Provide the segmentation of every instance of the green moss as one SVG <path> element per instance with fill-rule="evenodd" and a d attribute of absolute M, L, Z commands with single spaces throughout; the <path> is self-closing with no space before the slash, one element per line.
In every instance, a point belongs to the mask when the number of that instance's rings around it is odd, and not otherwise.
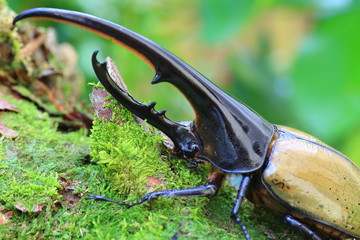
<path fill-rule="evenodd" d="M 49 202 L 61 198 L 57 191 L 61 187 L 58 181 L 58 173 L 71 178 L 67 170 L 76 168 L 76 160 L 83 158 L 88 154 L 88 143 L 85 132 L 80 132 L 65 134 L 59 133 L 56 129 L 56 125 L 46 113 L 39 112 L 33 104 L 23 101 L 15 101 L 11 98 L 2 95 L 1 98 L 6 99 L 17 107 L 19 113 L 10 113 L 2 114 L 2 120 L 8 128 L 15 130 L 20 135 L 14 140 L 2 139 L 2 159 L 0 167 L 0 194 L 3 207 L 10 209 L 16 206 L 17 208 L 21 207 L 24 211 L 32 211 L 36 206 L 45 204 Z"/>
<path fill-rule="evenodd" d="M 5 159 L 5 154 L 4 147 L 5 143 L 4 139 L 0 138 L 0 166 L 1 168 L 1 164 Z"/>
<path fill-rule="evenodd" d="M 114 183 L 115 189 L 125 194 L 132 192 L 143 192 L 145 188 L 146 177 L 158 175 L 159 178 L 163 178 L 160 172 L 164 167 L 159 160 L 159 156 L 157 148 L 159 143 L 159 137 L 148 132 L 144 132 L 136 123 L 130 122 L 123 123 L 121 127 L 117 125 L 116 121 L 107 122 L 102 120 L 95 120 L 92 132 L 92 154 L 93 158 L 98 164 L 106 166 L 105 170 L 109 172 Z M 155 173 L 153 169 L 149 163 L 154 164 L 158 167 L 159 172 Z M 135 186 L 144 186 L 139 188 Z"/>
<path fill-rule="evenodd" d="M 0 239 L 64 239 L 71 238 L 72 235 L 81 237 L 77 226 L 85 226 L 89 228 L 89 224 L 86 213 L 91 213 L 91 202 L 85 202 L 84 207 L 80 204 L 75 204 L 80 198 L 81 194 L 87 191 L 106 191 L 106 176 L 100 170 L 99 166 L 95 165 L 83 164 L 90 151 L 89 147 L 90 141 L 86 131 L 64 133 L 57 131 L 57 119 L 51 117 L 46 113 L 40 111 L 31 103 L 21 100 L 16 100 L 12 97 L 0 95 L 0 99 L 7 99 L 19 112 L 1 112 L 1 121 L 9 128 L 15 130 L 18 134 L 17 138 L 13 139 L 2 136 L 0 143 L 0 215 L 11 212 L 5 224 L 0 224 Z M 65 190 L 59 181 L 69 184 L 69 188 L 74 190 Z M 69 207 L 70 203 L 75 207 Z"/>

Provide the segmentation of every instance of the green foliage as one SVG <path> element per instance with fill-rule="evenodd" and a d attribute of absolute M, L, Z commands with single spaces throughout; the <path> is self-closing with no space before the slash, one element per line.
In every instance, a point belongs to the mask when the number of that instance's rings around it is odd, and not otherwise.
<path fill-rule="evenodd" d="M 360 59 L 360 48 L 358 44 L 360 40 L 360 34 L 357 30 L 360 22 L 360 7 L 356 7 L 344 13 L 328 18 L 321 19 L 315 29 L 312 35 L 305 40 L 298 58 L 291 73 L 296 91 L 293 99 L 294 113 L 299 120 L 304 123 L 304 129 L 311 132 L 317 131 L 319 137 L 323 138 L 327 137 L 331 143 L 338 139 L 345 138 L 344 133 L 353 134 L 355 128 L 359 127 L 360 115 L 360 71 L 357 66 Z M 327 116 L 325 121 L 322 116 Z"/>
<path fill-rule="evenodd" d="M 202 28 L 204 41 L 214 43 L 223 41 L 228 39 L 234 34 L 238 32 L 243 30 L 245 24 L 254 17 L 261 11 L 265 9 L 273 2 L 272 0 L 264 1 L 249 1 L 227 0 L 220 1 L 214 0 L 203 0 L 199 2 L 201 7 L 200 7 L 202 19 Z"/>

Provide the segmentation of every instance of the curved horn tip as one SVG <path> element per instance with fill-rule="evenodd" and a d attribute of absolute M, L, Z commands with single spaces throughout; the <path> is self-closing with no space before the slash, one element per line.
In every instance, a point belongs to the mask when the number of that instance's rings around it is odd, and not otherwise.
<path fill-rule="evenodd" d="M 14 19 L 13 18 L 12 25 L 14 25 L 19 21 L 23 19 L 22 15 L 21 14 L 17 15 Z"/>
<path fill-rule="evenodd" d="M 42 11 L 49 10 L 49 8 L 32 8 L 34 9 L 29 9 L 24 11 L 16 16 L 13 20 L 12 24 L 15 25 L 17 22 L 26 18 L 32 17 L 34 13 L 36 13 Z"/>
<path fill-rule="evenodd" d="M 92 64 L 98 66 L 102 65 L 104 62 L 100 62 L 97 60 L 97 56 L 99 52 L 99 50 L 95 50 L 92 55 L 92 59 L 91 57 L 92 61 Z"/>
<path fill-rule="evenodd" d="M 95 59 L 96 59 L 99 52 L 99 50 L 95 50 L 92 55 L 92 58 Z"/>

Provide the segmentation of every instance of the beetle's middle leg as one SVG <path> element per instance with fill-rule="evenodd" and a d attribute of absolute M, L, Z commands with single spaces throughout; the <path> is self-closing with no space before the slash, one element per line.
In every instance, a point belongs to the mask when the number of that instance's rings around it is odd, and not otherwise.
<path fill-rule="evenodd" d="M 237 197 L 234 204 L 230 217 L 240 226 L 247 240 L 250 240 L 250 236 L 245 226 L 242 222 L 240 218 L 237 216 L 239 212 L 240 208 L 242 202 L 245 197 L 245 195 L 250 183 L 251 177 L 250 175 L 243 175 L 242 181 L 241 181 L 238 192 Z"/>
<path fill-rule="evenodd" d="M 160 191 L 151 192 L 143 196 L 139 201 L 131 203 L 126 203 L 121 201 L 117 201 L 112 199 L 101 196 L 94 195 L 90 194 L 87 198 L 88 199 L 112 202 L 121 205 L 129 206 L 130 207 L 141 204 L 146 201 L 150 202 L 153 199 L 164 197 L 168 198 L 173 197 L 206 197 L 210 198 L 215 196 L 221 186 L 222 182 L 224 178 L 224 173 L 219 171 L 210 174 L 210 182 L 204 185 L 202 185 L 192 188 L 180 189 Z"/>

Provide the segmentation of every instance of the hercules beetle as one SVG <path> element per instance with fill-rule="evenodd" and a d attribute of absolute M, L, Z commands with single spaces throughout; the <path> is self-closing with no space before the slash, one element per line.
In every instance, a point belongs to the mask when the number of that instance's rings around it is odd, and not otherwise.
<path fill-rule="evenodd" d="M 194 69 L 169 52 L 150 40 L 117 24 L 83 13 L 65 10 L 46 8 L 38 8 L 25 11 L 14 19 L 14 24 L 21 19 L 32 17 L 47 18 L 79 25 L 121 43 L 145 59 L 154 69 L 156 73 L 152 83 L 169 82 L 176 86 L 185 96 L 191 104 L 195 112 L 195 120 L 188 125 L 170 120 L 164 115 L 165 111 L 158 112 L 154 108 L 156 101 L 146 105 L 137 101 L 125 90 L 119 87 L 111 78 L 105 62 L 101 63 L 96 60 L 97 51 L 93 54 L 92 63 L 96 74 L 102 84 L 112 96 L 132 112 L 166 134 L 174 143 L 174 153 L 195 164 L 204 160 L 212 163 L 214 171 L 210 176 L 208 184 L 187 189 L 157 191 L 145 195 L 138 202 L 132 203 L 119 202 L 100 196 L 90 195 L 89 199 L 109 201 L 122 205 L 132 206 L 161 197 L 211 197 L 216 194 L 226 174 L 241 174 L 242 178 L 231 215 L 232 219 L 242 228 L 246 239 L 250 237 L 238 214 L 242 200 L 246 197 L 256 205 L 264 206 L 284 217 L 284 221 L 298 229 L 312 239 L 320 239 L 322 235 L 340 239 L 351 238 L 360 238 L 360 169 L 345 156 L 313 137 L 297 130 L 269 123 L 248 107 L 227 95 Z"/>

